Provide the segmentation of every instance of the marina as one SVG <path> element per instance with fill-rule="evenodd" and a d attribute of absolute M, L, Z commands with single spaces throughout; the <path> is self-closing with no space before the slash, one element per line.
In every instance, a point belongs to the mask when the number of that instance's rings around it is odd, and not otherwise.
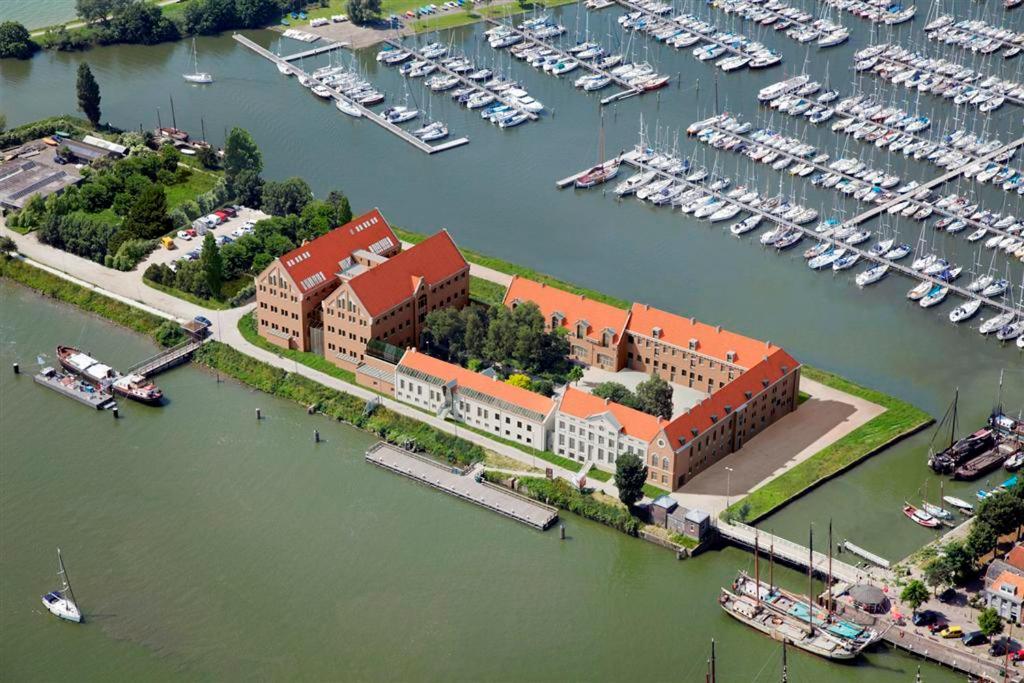
<path fill-rule="evenodd" d="M 341 48 L 348 47 L 348 43 L 342 42 L 334 42 L 307 50 L 280 57 L 283 61 L 290 62 L 297 61 L 331 52 Z"/>
<path fill-rule="evenodd" d="M 497 513 L 510 518 L 539 530 L 545 530 L 558 520 L 558 510 L 483 481 L 477 481 L 472 472 L 468 473 L 385 443 L 380 441 L 366 452 L 365 457 L 368 462 Z"/>
<path fill-rule="evenodd" d="M 771 2 L 753 2 L 749 0 L 722 0 L 710 4 L 716 9 L 728 15 L 737 15 L 745 20 L 763 27 L 770 27 L 801 44 L 814 43 L 820 48 L 835 47 L 845 42 L 849 37 L 849 31 L 843 26 L 824 17 L 817 18 L 811 13 L 779 1 Z"/>
<path fill-rule="evenodd" d="M 1003 50 L 1002 57 L 1009 59 L 1019 55 L 1024 48 L 1024 33 L 994 26 L 981 19 L 967 19 L 957 20 L 955 16 L 950 14 L 943 14 L 928 23 L 924 28 L 925 36 L 930 40 L 957 47 L 984 55 Z"/>
<path fill-rule="evenodd" d="M 385 117 L 349 98 L 338 90 L 324 84 L 309 74 L 242 35 L 235 33 L 232 38 L 255 53 L 277 65 L 279 71 L 313 83 L 324 89 L 334 100 L 358 112 L 361 116 L 383 128 L 419 150 L 428 154 L 433 154 L 462 146 L 469 142 L 468 137 L 460 137 L 435 145 L 428 144 L 412 133 L 390 121 Z"/>

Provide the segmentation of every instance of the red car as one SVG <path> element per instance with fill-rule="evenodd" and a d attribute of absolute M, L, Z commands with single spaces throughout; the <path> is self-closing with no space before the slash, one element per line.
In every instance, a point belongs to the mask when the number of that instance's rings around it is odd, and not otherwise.
<path fill-rule="evenodd" d="M 946 621 L 938 620 L 927 627 L 932 634 L 936 634 L 943 630 L 949 625 Z"/>
<path fill-rule="evenodd" d="M 1014 662 L 1024 661 L 1024 649 L 1021 649 L 1011 653 L 1011 658 Z"/>
<path fill-rule="evenodd" d="M 194 238 L 198 236 L 196 230 L 192 228 L 188 228 L 185 232 L 189 234 L 190 236 Z"/>

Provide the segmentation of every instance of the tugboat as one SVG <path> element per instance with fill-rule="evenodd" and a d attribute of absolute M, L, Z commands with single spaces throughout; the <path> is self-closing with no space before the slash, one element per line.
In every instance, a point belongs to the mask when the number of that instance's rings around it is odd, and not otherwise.
<path fill-rule="evenodd" d="M 62 367 L 100 389 L 105 390 L 146 405 L 156 406 L 161 404 L 163 397 L 162 391 L 154 384 L 141 375 L 135 374 L 123 375 L 111 367 L 98 361 L 87 354 L 73 347 L 60 345 L 56 349 L 57 355 Z"/>

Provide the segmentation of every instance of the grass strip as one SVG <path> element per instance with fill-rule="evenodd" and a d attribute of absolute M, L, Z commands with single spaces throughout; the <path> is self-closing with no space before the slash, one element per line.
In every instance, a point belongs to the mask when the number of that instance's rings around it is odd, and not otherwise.
<path fill-rule="evenodd" d="M 490 306 L 496 306 L 501 305 L 504 298 L 505 288 L 497 283 L 475 276 L 470 276 L 469 291 L 471 299 Z"/>
<path fill-rule="evenodd" d="M 337 366 L 319 354 L 291 349 L 284 349 L 269 342 L 259 335 L 256 325 L 256 319 L 253 311 L 239 318 L 238 328 L 244 339 L 252 344 L 277 355 L 297 362 L 318 371 L 349 383 L 356 384 L 354 373 Z"/>
<path fill-rule="evenodd" d="M 75 306 L 85 311 L 93 313 L 140 333 L 153 336 L 165 319 L 111 298 L 33 266 L 19 259 L 2 256 L 0 260 L 0 277 L 5 277 L 17 282 L 43 295 Z"/>
<path fill-rule="evenodd" d="M 225 302 L 212 299 L 203 298 L 182 290 L 155 282 L 149 278 L 143 277 L 142 280 L 145 285 L 151 288 L 169 295 L 199 306 L 216 310 L 226 310 L 231 307 Z"/>
<path fill-rule="evenodd" d="M 884 393 L 864 387 L 834 374 L 804 365 L 801 371 L 804 377 L 884 407 L 884 412 L 747 496 L 737 501 L 722 513 L 723 519 L 739 519 L 743 521 L 758 521 L 808 491 L 886 447 L 934 422 L 929 414 L 904 401 Z"/>

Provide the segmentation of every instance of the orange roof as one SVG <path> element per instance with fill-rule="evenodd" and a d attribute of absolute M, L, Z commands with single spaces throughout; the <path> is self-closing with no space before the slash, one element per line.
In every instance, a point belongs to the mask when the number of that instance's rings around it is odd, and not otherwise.
<path fill-rule="evenodd" d="M 504 305 L 509 306 L 516 301 L 531 301 L 538 306 L 547 323 L 550 323 L 553 315 L 558 312 L 563 317 L 562 326 L 574 331 L 579 320 L 588 322 L 587 336 L 596 340 L 600 339 L 602 331 L 609 328 L 614 331 L 614 342 L 618 342 L 625 327 L 628 316 L 628 311 L 550 286 L 514 275 L 504 297 Z"/>
<path fill-rule="evenodd" d="M 405 367 L 416 370 L 444 381 L 455 381 L 457 385 L 468 388 L 516 406 L 547 416 L 554 405 L 553 399 L 519 387 L 514 386 L 433 357 L 410 348 L 405 353 L 399 363 L 399 367 Z"/>
<path fill-rule="evenodd" d="M 424 241 L 392 257 L 379 265 L 352 278 L 349 282 L 350 287 L 364 306 L 371 317 L 375 317 L 411 298 L 422 280 L 429 286 L 442 282 L 468 266 L 447 231 L 442 230 Z"/>
<path fill-rule="evenodd" d="M 993 583 L 991 590 L 998 591 L 1000 586 L 1004 584 L 1013 585 L 1016 589 L 1016 595 L 1021 598 L 1024 598 L 1024 577 L 1019 576 L 1009 571 L 1004 570 Z"/>
<path fill-rule="evenodd" d="M 1024 570 L 1024 546 L 1018 545 L 1011 550 L 1003 560 L 1008 564 L 1020 570 Z"/>
<path fill-rule="evenodd" d="M 278 260 L 303 294 L 326 282 L 336 280 L 340 262 L 349 257 L 354 252 L 361 249 L 375 253 L 381 253 L 400 244 L 386 220 L 376 208 L 281 256 Z"/>
<path fill-rule="evenodd" d="M 593 395 L 570 386 L 566 388 L 559 405 L 559 411 L 579 418 L 588 418 L 595 415 L 609 414 L 620 424 L 622 433 L 649 443 L 662 429 L 663 422 L 656 417 L 643 412 Z"/>
<path fill-rule="evenodd" d="M 748 368 L 774 349 L 769 343 L 757 340 L 714 326 L 709 325 L 643 304 L 633 304 L 626 331 L 649 337 L 656 337 L 654 330 L 658 329 L 657 338 L 666 343 L 687 350 L 691 339 L 696 339 L 698 343 L 696 351 L 704 355 L 725 361 L 730 351 L 735 353 L 734 363 L 742 367 Z"/>
<path fill-rule="evenodd" d="M 665 426 L 672 448 L 676 450 L 693 440 L 696 436 L 712 427 L 748 401 L 747 392 L 753 397 L 765 389 L 763 381 L 767 380 L 770 385 L 801 365 L 784 350 L 778 347 L 773 347 L 773 351 L 733 380 L 684 413 L 678 416 Z"/>

